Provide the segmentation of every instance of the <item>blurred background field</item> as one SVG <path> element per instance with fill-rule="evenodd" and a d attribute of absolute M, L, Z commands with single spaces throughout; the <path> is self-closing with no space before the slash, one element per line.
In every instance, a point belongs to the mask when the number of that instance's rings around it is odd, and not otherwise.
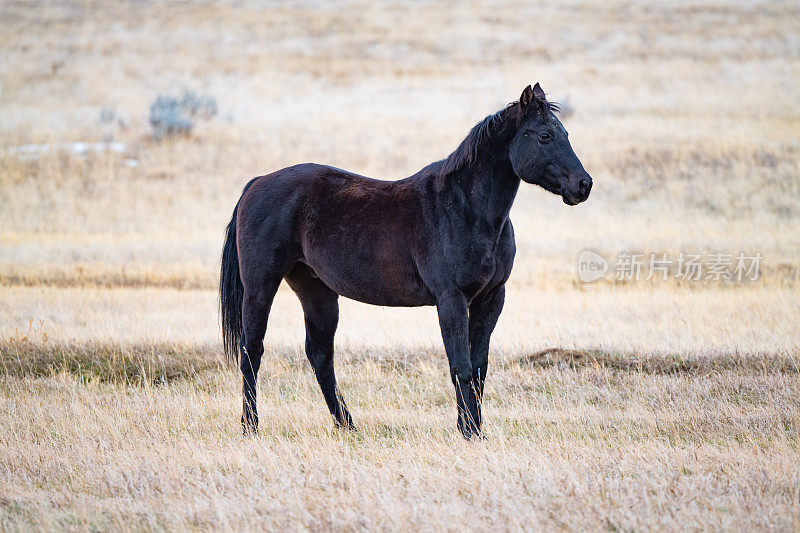
<path fill-rule="evenodd" d="M 631 529 L 692 528 L 800 529 L 800 474 L 797 469 L 800 398 L 800 6 L 795 2 L 530 2 L 389 2 L 0 2 L 0 508 L 0 528 L 404 528 L 458 529 L 464 525 Z M 449 154 L 477 121 L 518 97 L 523 87 L 537 81 L 561 107 L 573 147 L 594 179 L 591 199 L 574 209 L 536 187 L 522 186 L 511 214 L 519 250 L 491 355 L 498 372 L 487 381 L 488 441 L 472 447 L 458 441 L 434 309 L 381 309 L 343 300 L 336 365 L 362 433 L 349 437 L 332 431 L 303 353 L 302 312 L 291 291 L 281 288 L 271 317 L 262 380 L 263 436 L 248 442 L 238 437 L 238 380 L 221 362 L 215 293 L 224 226 L 248 178 L 299 162 L 321 162 L 385 180 L 404 177 Z M 746 283 L 654 281 L 582 283 L 576 274 L 578 254 L 586 248 L 611 259 L 621 252 L 762 254 L 758 280 Z M 159 127 L 187 94 L 199 113 L 175 135 Z"/>
<path fill-rule="evenodd" d="M 513 281 L 529 280 L 568 269 L 571 282 L 577 253 L 586 246 L 614 254 L 624 250 L 763 252 L 766 268 L 789 264 L 788 281 L 796 285 L 800 231 L 798 164 L 798 42 L 795 5 L 787 4 L 701 6 L 569 3 L 560 6 L 426 3 L 301 3 L 249 5 L 88 3 L 4 3 L 2 112 L 2 276 L 12 283 L 19 279 L 117 285 L 118 278 L 213 288 L 222 229 L 246 180 L 297 162 L 316 161 L 387 179 L 404 177 L 453 150 L 475 122 L 517 97 L 526 84 L 539 80 L 551 98 L 569 104 L 565 122 L 577 153 L 597 182 L 590 204 L 570 211 L 539 188 L 523 187 L 513 213 L 520 253 Z M 180 97 L 185 90 L 215 98 L 218 112 L 211 120 L 198 122 L 189 137 L 154 141 L 148 109 L 158 95 Z M 122 149 L 75 153 L 74 142 L 105 142 L 121 143 Z M 50 143 L 47 152 L 19 153 L 20 149 Z"/>

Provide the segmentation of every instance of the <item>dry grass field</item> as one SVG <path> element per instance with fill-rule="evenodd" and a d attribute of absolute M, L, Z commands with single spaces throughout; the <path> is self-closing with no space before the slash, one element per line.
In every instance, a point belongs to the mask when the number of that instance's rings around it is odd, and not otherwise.
<path fill-rule="evenodd" d="M 0 2 L 0 530 L 467 530 L 800 530 L 800 104 L 800 4 L 789 2 L 599 2 L 390 2 L 239 2 L 166 4 L 146 2 Z M 504 105 L 535 80 L 570 112 L 562 116 L 575 150 L 595 180 L 590 201 L 572 209 L 539 188 L 523 186 L 512 211 L 519 249 L 504 311 L 493 339 L 487 388 L 485 441 L 465 442 L 455 429 L 455 407 L 434 309 L 388 309 L 343 300 L 337 344 L 337 373 L 359 430 L 353 433 L 334 429 L 303 351 L 302 313 L 294 294 L 282 286 L 272 311 L 259 383 L 260 435 L 250 439 L 240 435 L 240 376 L 222 362 L 215 288 L 224 227 L 246 180 L 293 163 L 315 160 L 387 180 L 404 177 L 453 150 L 475 122 Z M 757 280 L 741 282 L 660 280 L 580 282 L 576 258 L 588 248 L 611 260 L 621 253 L 762 254 Z M 185 90 L 214 96 L 219 112 L 184 136 L 155 140 L 147 116 L 156 95 L 179 95 Z"/>

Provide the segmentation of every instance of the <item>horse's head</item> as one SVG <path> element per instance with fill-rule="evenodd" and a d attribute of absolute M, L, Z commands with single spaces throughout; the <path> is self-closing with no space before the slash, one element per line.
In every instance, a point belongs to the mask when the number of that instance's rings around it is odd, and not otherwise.
<path fill-rule="evenodd" d="M 525 182 L 536 184 L 555 194 L 561 195 L 564 202 L 569 205 L 576 205 L 588 198 L 592 185 L 592 179 L 586 171 L 570 145 L 567 132 L 554 113 L 538 83 L 533 88 L 527 86 L 519 99 L 518 126 L 516 134 L 510 144 L 509 155 L 513 169 L 517 176 Z"/>

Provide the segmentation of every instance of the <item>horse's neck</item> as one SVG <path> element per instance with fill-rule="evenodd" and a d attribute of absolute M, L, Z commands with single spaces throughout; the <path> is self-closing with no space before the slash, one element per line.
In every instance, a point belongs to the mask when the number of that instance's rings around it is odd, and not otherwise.
<path fill-rule="evenodd" d="M 493 230 L 499 233 L 503 229 L 519 187 L 520 181 L 513 171 L 510 163 L 507 159 L 498 161 L 480 161 L 468 168 L 464 169 L 465 173 L 464 179 L 458 181 L 462 189 L 465 197 L 477 221 L 488 230 Z"/>
<path fill-rule="evenodd" d="M 505 225 L 521 181 L 514 172 L 508 154 L 508 146 L 514 134 L 513 124 L 507 122 L 482 140 L 477 150 L 478 158 L 451 174 L 440 174 L 434 170 L 435 189 L 445 196 L 443 204 L 449 209 L 463 210 L 463 216 L 474 222 L 476 230 L 495 234 L 499 236 Z"/>

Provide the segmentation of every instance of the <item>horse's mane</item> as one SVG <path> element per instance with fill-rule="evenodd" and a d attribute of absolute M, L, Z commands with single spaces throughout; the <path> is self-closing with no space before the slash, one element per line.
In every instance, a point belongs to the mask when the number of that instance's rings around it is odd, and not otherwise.
<path fill-rule="evenodd" d="M 480 149 L 488 139 L 500 129 L 508 118 L 509 112 L 519 101 L 515 101 L 508 104 L 502 109 L 488 116 L 473 127 L 469 133 L 456 149 L 445 159 L 441 163 L 437 173 L 441 176 L 452 174 L 476 161 Z M 547 117 L 550 112 L 559 112 L 561 108 L 557 102 L 548 102 L 544 112 Z"/>

